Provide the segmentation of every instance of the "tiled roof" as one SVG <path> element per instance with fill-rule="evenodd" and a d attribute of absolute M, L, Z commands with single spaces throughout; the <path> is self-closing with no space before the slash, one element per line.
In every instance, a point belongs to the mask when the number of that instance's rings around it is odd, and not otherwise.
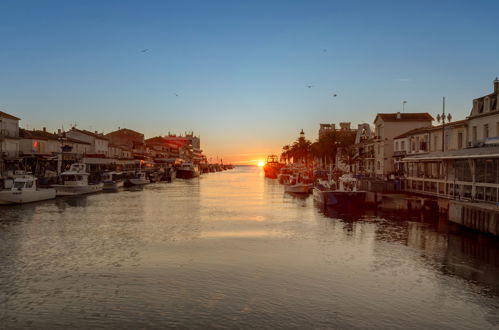
<path fill-rule="evenodd" d="M 14 116 L 1 111 L 0 112 L 0 118 L 3 118 L 16 120 L 20 120 L 20 118 Z"/>
<path fill-rule="evenodd" d="M 429 113 L 425 112 L 426 113 L 378 113 L 374 121 L 376 121 L 379 116 L 383 121 L 433 121 L 434 119 Z"/>
<path fill-rule="evenodd" d="M 58 136 L 55 134 L 48 132 L 40 130 L 28 130 L 20 128 L 19 129 L 19 135 L 21 138 L 30 139 L 51 140 L 58 140 Z"/>
<path fill-rule="evenodd" d="M 94 137 L 100 139 L 104 140 L 108 140 L 108 138 L 102 134 L 92 132 L 85 130 L 81 130 L 74 127 L 71 130 Z"/>

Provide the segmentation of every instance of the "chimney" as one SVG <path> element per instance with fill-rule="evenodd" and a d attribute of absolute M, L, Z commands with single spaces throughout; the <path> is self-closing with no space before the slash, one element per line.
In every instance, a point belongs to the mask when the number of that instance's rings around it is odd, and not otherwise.
<path fill-rule="evenodd" d="M 499 93 L 499 80 L 496 76 L 496 79 L 494 81 L 494 93 Z"/>
<path fill-rule="evenodd" d="M 46 127 L 43 127 L 43 132 L 46 132 Z"/>
<path fill-rule="evenodd" d="M 396 117 L 397 119 L 401 119 L 401 113 L 399 112 L 397 112 L 397 116 Z"/>
<path fill-rule="evenodd" d="M 58 129 L 57 134 L 60 135 L 61 133 L 61 129 Z"/>

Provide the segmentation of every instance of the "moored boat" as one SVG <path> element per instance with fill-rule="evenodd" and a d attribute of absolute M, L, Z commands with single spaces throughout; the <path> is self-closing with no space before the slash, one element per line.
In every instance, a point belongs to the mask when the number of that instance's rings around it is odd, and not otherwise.
<path fill-rule="evenodd" d="M 330 206 L 338 208 L 361 208 L 365 206 L 366 192 L 358 189 L 358 180 L 350 175 L 346 174 L 337 179 L 339 183 L 337 186 L 332 180 L 324 181 L 319 181 L 319 183 L 315 185 L 313 192 L 314 200 L 319 203 L 325 206 Z"/>
<path fill-rule="evenodd" d="M 285 166 L 284 165 L 278 161 L 278 157 L 275 155 L 270 155 L 267 157 L 267 161 L 266 163 L 263 167 L 265 175 L 265 177 L 273 179 L 277 178 L 278 175 L 281 168 Z"/>
<path fill-rule="evenodd" d="M 185 162 L 178 167 L 176 171 L 176 178 L 190 179 L 191 178 L 198 177 L 200 172 L 198 166 L 194 164 L 191 162 Z"/>
<path fill-rule="evenodd" d="M 302 173 L 297 173 L 290 176 L 289 181 L 284 184 L 284 188 L 285 192 L 291 193 L 302 194 L 309 194 L 313 188 L 313 185 L 312 180 L 307 177 Z"/>
<path fill-rule="evenodd" d="M 124 185 L 123 173 L 121 172 L 107 172 L 102 174 L 103 190 L 106 191 L 115 191 L 123 187 Z"/>
<path fill-rule="evenodd" d="M 14 178 L 13 187 L 9 190 L 0 191 L 0 205 L 13 204 L 21 204 L 52 199 L 56 197 L 56 190 L 51 188 L 45 189 L 37 189 L 37 179 L 29 174 L 28 174 Z"/>
<path fill-rule="evenodd" d="M 127 186 L 143 185 L 151 183 L 150 182 L 150 180 L 146 178 L 146 173 L 142 171 L 138 171 L 132 176 L 134 177 L 130 178 L 126 181 Z"/>
<path fill-rule="evenodd" d="M 86 164 L 80 163 L 75 163 L 71 165 L 69 170 L 62 173 L 61 176 L 63 184 L 52 185 L 52 187 L 56 189 L 56 196 L 69 196 L 87 194 L 98 192 L 102 191 L 104 184 L 100 183 L 93 184 L 88 182 L 89 175 L 86 171 Z"/>

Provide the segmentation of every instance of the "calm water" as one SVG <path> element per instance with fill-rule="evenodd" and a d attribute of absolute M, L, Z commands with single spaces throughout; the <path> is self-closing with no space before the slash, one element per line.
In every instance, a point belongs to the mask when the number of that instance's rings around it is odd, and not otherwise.
<path fill-rule="evenodd" d="M 85 197 L 63 199 L 18 207 L 1 207 L 0 212 L 0 328 L 158 328 L 162 327 L 203 328 L 446 328 L 474 329 L 499 328 L 499 243 L 485 236 L 463 232 L 451 233 L 446 223 L 401 215 L 374 215 L 325 217 L 314 205 L 312 198 L 302 199 L 284 194 L 282 187 L 274 181 L 265 179 L 258 168 L 242 167 L 231 171 L 206 175 L 199 179 L 149 185 L 142 190 L 98 194 Z"/>

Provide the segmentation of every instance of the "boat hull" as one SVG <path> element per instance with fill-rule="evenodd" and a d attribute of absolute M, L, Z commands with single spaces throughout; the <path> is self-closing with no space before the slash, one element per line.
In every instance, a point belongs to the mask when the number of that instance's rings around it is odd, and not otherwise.
<path fill-rule="evenodd" d="M 366 196 L 366 192 L 362 191 L 340 191 L 322 190 L 314 188 L 313 192 L 314 200 L 315 201 L 326 206 L 336 207 L 341 208 L 361 208 L 365 206 Z"/>
<path fill-rule="evenodd" d="M 195 170 L 189 170 L 181 169 L 177 169 L 176 174 L 176 178 L 187 179 L 194 178 L 199 176 L 199 172 Z"/>
<path fill-rule="evenodd" d="M 285 192 L 299 194 L 309 194 L 311 189 L 311 185 L 309 184 L 297 184 L 293 185 L 285 185 Z"/>
<path fill-rule="evenodd" d="M 17 204 L 21 204 L 53 199 L 56 197 L 56 189 L 41 189 L 34 191 L 0 191 L 0 205 Z"/>
<path fill-rule="evenodd" d="M 124 186 L 124 181 L 105 181 L 103 184 L 103 190 L 106 191 L 114 191 L 118 190 Z"/>
<path fill-rule="evenodd" d="M 60 185 L 56 185 L 52 186 L 56 189 L 56 195 L 59 196 L 73 196 L 78 195 L 89 194 L 99 192 L 103 190 L 104 183 L 100 183 L 98 184 L 93 184 L 85 186 L 80 186 Z"/>
<path fill-rule="evenodd" d="M 132 186 L 137 185 L 142 185 L 149 184 L 150 182 L 150 180 L 146 179 L 141 179 L 133 178 L 128 180 L 128 184 Z"/>

